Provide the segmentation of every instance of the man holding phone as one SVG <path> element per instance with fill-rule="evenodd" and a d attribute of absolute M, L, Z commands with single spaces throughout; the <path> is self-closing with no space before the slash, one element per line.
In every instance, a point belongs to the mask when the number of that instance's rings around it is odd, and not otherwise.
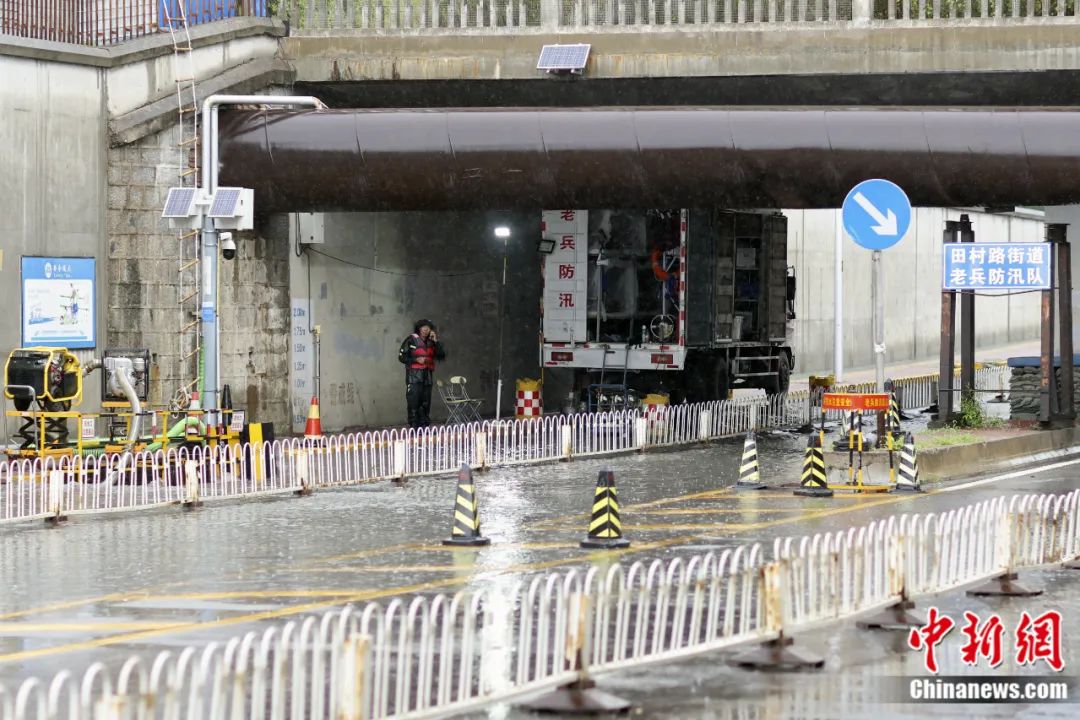
<path fill-rule="evenodd" d="M 434 324 L 429 320 L 421 319 L 414 324 L 414 332 L 404 340 L 399 350 L 399 361 L 406 365 L 406 396 L 409 427 L 417 429 L 429 427 L 432 388 L 436 362 L 445 359 L 445 351 L 436 331 Z"/>

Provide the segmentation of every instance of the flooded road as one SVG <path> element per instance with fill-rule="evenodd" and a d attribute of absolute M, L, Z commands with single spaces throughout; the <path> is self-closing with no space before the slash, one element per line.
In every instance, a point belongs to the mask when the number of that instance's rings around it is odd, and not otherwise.
<path fill-rule="evenodd" d="M 336 606 L 408 594 L 450 591 L 593 562 L 631 561 L 680 556 L 782 537 L 842 529 L 898 513 L 939 511 L 1014 492 L 1063 492 L 1075 486 L 1076 464 L 1016 474 L 984 484 L 931 487 L 924 495 L 838 494 L 831 499 L 794 497 L 789 487 L 798 481 L 806 435 L 776 432 L 758 437 L 762 477 L 771 488 L 761 491 L 734 490 L 742 448 L 740 439 L 690 449 L 494 470 L 475 476 L 483 532 L 492 545 L 478 549 L 449 548 L 440 544 L 450 533 L 456 476 L 411 479 L 403 488 L 387 483 L 318 492 L 312 496 L 209 505 L 191 513 L 172 510 L 75 521 L 55 530 L 32 525 L 5 529 L 0 554 L 0 680 L 10 687 L 28 675 L 48 676 L 64 668 L 78 672 L 97 660 L 114 667 L 132 653 L 145 654 L 223 639 Z M 813 713 L 761 714 L 761 696 L 797 698 L 801 680 L 727 670 L 711 655 L 692 662 L 612 679 L 613 688 L 637 693 L 645 707 L 655 705 L 653 717 L 818 717 Z M 846 630 L 820 636 L 825 645 L 835 645 L 823 677 L 858 676 L 883 660 L 885 674 L 906 672 L 895 649 L 895 634 L 850 635 Z M 598 471 L 614 469 L 628 550 L 582 551 Z M 722 697 L 759 714 L 712 715 Z M 1049 584 L 1066 588 L 1071 576 L 1049 576 Z M 641 676 L 656 680 L 642 695 Z M 957 594 L 954 610 L 972 602 Z M 825 681 L 821 688 L 840 691 L 841 687 Z"/>

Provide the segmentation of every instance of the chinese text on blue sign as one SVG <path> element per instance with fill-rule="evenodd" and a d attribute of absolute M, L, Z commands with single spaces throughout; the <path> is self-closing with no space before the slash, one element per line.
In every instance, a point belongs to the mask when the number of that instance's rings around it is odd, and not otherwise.
<path fill-rule="evenodd" d="M 1051 288 L 1051 248 L 1049 243 L 944 243 L 943 248 L 943 290 L 1034 290 Z"/>
<path fill-rule="evenodd" d="M 23 256 L 22 262 L 22 341 L 24 346 L 45 346 L 75 349 L 92 348 L 96 346 L 96 295 L 95 291 L 96 263 L 94 258 L 37 257 Z"/>

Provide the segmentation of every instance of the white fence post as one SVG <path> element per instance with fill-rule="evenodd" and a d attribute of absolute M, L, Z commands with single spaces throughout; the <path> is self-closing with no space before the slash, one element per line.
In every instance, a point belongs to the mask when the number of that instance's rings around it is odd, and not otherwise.
<path fill-rule="evenodd" d="M 371 637 L 352 631 L 341 645 L 339 659 L 339 676 L 336 683 L 336 694 L 335 701 L 337 712 L 332 716 L 338 720 L 367 720 L 368 716 L 367 712 L 370 684 L 369 680 L 370 670 L 370 651 Z"/>
<path fill-rule="evenodd" d="M 201 505 L 199 480 L 195 460 L 188 458 L 184 464 L 185 492 L 185 499 L 181 506 L 187 508 L 193 508 Z"/>
<path fill-rule="evenodd" d="M 92 716 L 94 720 L 119 720 L 128 716 L 127 700 L 124 696 L 116 695 L 110 691 L 106 691 L 101 698 L 94 703 L 94 710 Z"/>
<path fill-rule="evenodd" d="M 783 633 L 784 622 L 787 615 L 786 588 L 789 571 L 789 560 L 781 559 L 764 565 L 761 569 L 761 585 L 763 613 L 762 631 Z"/>
<path fill-rule="evenodd" d="M 394 441 L 393 454 L 393 474 L 396 479 L 404 480 L 406 475 L 406 464 L 407 448 L 406 441 L 400 439 Z"/>
<path fill-rule="evenodd" d="M 312 484 L 309 475 L 310 466 L 309 461 L 309 451 L 306 449 L 298 449 L 295 460 L 295 471 L 298 487 L 295 495 L 302 496 L 310 495 L 312 492 Z"/>
<path fill-rule="evenodd" d="M 707 441 L 711 436 L 711 412 L 707 407 L 699 412 L 699 428 L 698 439 L 703 442 Z"/>
<path fill-rule="evenodd" d="M 640 451 L 644 450 L 647 446 L 648 442 L 648 422 L 646 418 L 640 416 L 635 419 L 635 447 Z"/>
<path fill-rule="evenodd" d="M 474 434 L 475 463 L 481 471 L 488 470 L 488 466 L 486 434 L 482 428 Z"/>
<path fill-rule="evenodd" d="M 47 510 L 50 514 L 48 521 L 53 524 L 57 524 L 63 520 L 63 503 L 64 473 L 60 470 L 54 469 L 49 471 L 48 484 L 48 506 Z"/>
<path fill-rule="evenodd" d="M 572 457 L 573 451 L 573 439 L 572 426 L 568 424 L 563 424 L 561 428 L 562 460 L 568 460 Z"/>

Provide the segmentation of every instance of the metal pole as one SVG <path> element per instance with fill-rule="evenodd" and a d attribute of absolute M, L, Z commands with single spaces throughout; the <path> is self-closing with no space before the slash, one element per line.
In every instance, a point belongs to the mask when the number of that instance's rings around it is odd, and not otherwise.
<path fill-rule="evenodd" d="M 507 256 L 508 238 L 504 237 L 504 246 L 502 276 L 502 281 L 500 293 L 500 300 L 499 309 L 500 313 L 499 328 L 499 349 L 498 372 L 496 406 L 496 420 L 499 420 L 501 416 L 501 398 L 503 383 L 503 337 L 505 310 L 505 294 L 507 271 Z"/>
<path fill-rule="evenodd" d="M 975 295 L 973 290 L 961 291 L 960 305 L 961 329 L 960 347 L 961 361 L 961 398 L 972 397 L 975 389 Z M 967 214 L 962 214 L 959 223 L 960 243 L 975 243 L 975 238 L 971 223 Z"/>
<path fill-rule="evenodd" d="M 835 223 L 834 266 L 834 318 L 835 322 L 834 351 L 834 379 L 837 384 L 843 381 L 843 305 L 844 299 L 842 270 L 843 266 L 842 258 L 843 252 L 843 232 L 841 211 L 837 209 Z"/>
<path fill-rule="evenodd" d="M 1049 224 L 1047 228 L 1047 238 L 1053 242 L 1057 253 L 1058 312 L 1059 316 L 1061 365 L 1060 402 L 1059 412 L 1065 419 L 1075 419 L 1075 398 L 1073 376 L 1074 367 L 1073 358 L 1072 312 L 1071 255 L 1071 248 L 1067 240 L 1067 224 Z"/>
<path fill-rule="evenodd" d="M 219 405 L 219 350 L 218 346 L 219 326 L 217 319 L 218 278 L 217 263 L 217 233 L 212 220 L 206 217 L 203 224 L 201 268 L 202 298 L 200 324 L 203 359 L 203 390 L 202 409 L 207 412 L 207 422 L 216 424 Z M 204 99 L 202 111 L 202 183 L 204 195 L 208 199 L 217 188 L 219 157 L 217 117 L 217 110 L 220 106 L 230 104 L 254 104 L 324 108 L 324 104 L 315 96 L 225 95 L 213 95 Z"/>
<path fill-rule="evenodd" d="M 204 362 L 204 382 L 202 404 L 203 410 L 207 412 L 206 421 L 208 425 L 217 423 L 219 376 L 218 349 L 217 296 L 218 270 L 217 258 L 218 240 L 217 233 L 212 219 L 205 217 L 202 234 L 201 281 L 202 288 L 201 313 L 200 321 Z"/>
<path fill-rule="evenodd" d="M 1045 426 L 1050 423 L 1054 407 L 1052 399 L 1055 390 L 1054 355 L 1054 327 L 1053 323 L 1054 313 L 1054 292 L 1052 288 L 1041 292 L 1041 365 L 1039 422 Z M 1051 277 L 1053 277 L 1053 258 L 1051 254 Z"/>
<path fill-rule="evenodd" d="M 954 396 L 953 392 L 955 345 L 955 307 L 956 291 L 943 291 L 941 295 L 941 323 L 940 356 L 938 388 L 938 418 L 942 424 L 952 421 Z"/>
<path fill-rule="evenodd" d="M 885 359 L 885 323 L 884 318 L 885 312 L 882 261 L 881 251 L 875 250 L 872 257 L 873 266 L 872 289 L 874 312 L 873 334 L 876 371 L 876 392 L 880 393 L 884 391 Z"/>
<path fill-rule="evenodd" d="M 955 325 L 956 291 L 944 290 L 941 295 L 941 322 L 940 355 L 938 390 L 938 421 L 944 424 L 952 420 L 953 413 L 953 386 L 954 374 L 953 370 L 955 351 Z M 960 224 L 956 221 L 946 220 L 943 236 L 943 243 L 945 247 L 956 241 L 956 237 Z"/>

